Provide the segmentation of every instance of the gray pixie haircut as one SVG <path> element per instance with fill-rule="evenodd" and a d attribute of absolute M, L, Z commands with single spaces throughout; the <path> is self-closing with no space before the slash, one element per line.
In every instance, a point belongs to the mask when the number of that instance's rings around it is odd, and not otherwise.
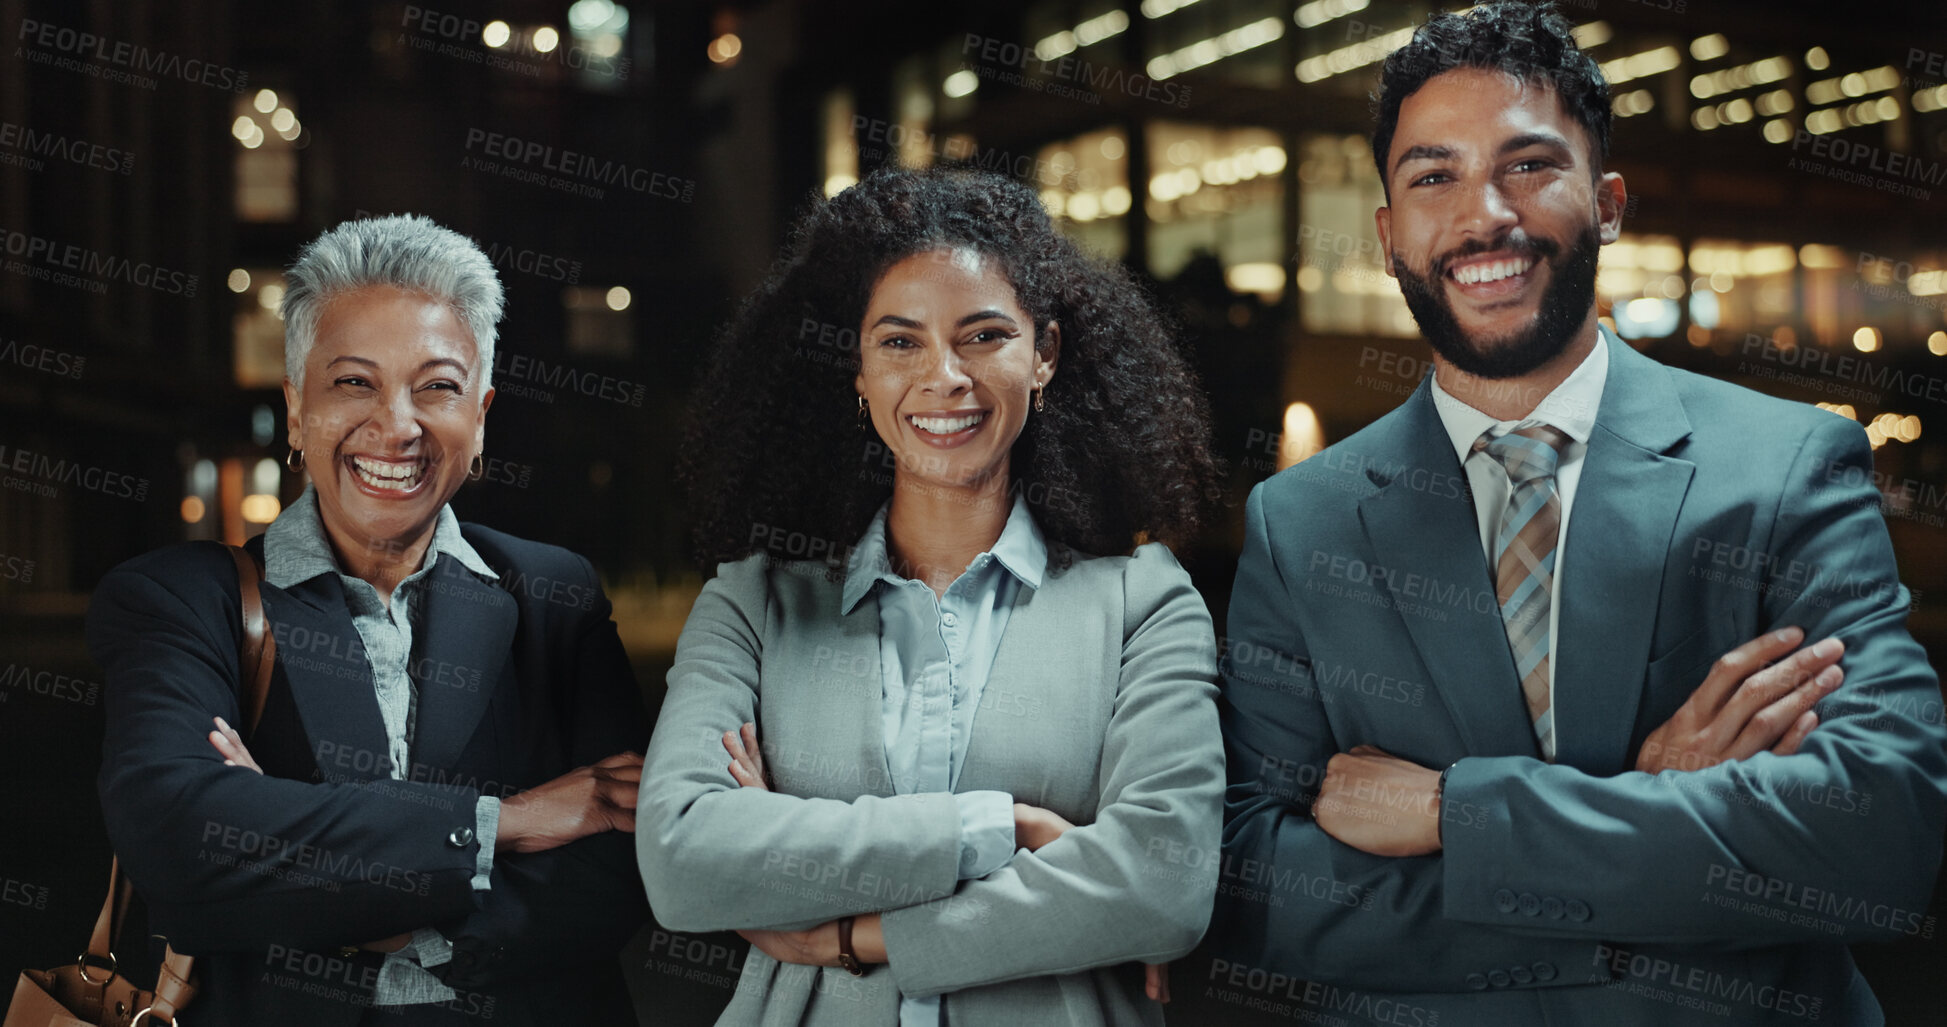
<path fill-rule="evenodd" d="M 469 331 L 476 345 L 481 391 L 490 386 L 498 322 L 502 316 L 505 295 L 492 263 L 473 241 L 420 215 L 407 214 L 346 221 L 327 231 L 306 246 L 286 274 L 287 288 L 280 307 L 285 326 L 285 375 L 300 387 L 322 313 L 331 298 L 369 286 L 390 286 L 425 295 L 449 307 Z"/>

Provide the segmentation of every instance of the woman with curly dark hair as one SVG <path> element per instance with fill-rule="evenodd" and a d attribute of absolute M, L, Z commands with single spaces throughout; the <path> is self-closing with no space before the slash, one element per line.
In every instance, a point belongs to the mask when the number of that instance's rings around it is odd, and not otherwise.
<path fill-rule="evenodd" d="M 721 562 L 686 623 L 646 763 L 638 810 L 638 858 L 655 912 L 670 930 L 738 930 L 754 944 L 722 1024 L 1159 1024 L 1162 979 L 1139 966 L 1182 956 L 1201 939 L 1213 902 L 1224 760 L 1215 712 L 1215 641 L 1206 607 L 1164 543 L 1187 541 L 1216 482 L 1203 400 L 1163 321 L 1130 278 L 1059 236 L 1030 188 L 981 172 L 879 172 L 804 216 L 784 257 L 727 328 L 702 387 L 685 457 L 701 559 Z"/>

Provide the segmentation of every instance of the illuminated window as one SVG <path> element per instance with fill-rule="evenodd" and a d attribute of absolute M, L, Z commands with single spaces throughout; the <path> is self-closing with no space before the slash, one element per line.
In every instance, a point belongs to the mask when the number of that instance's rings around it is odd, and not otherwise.
<path fill-rule="evenodd" d="M 1144 13 L 1171 8 L 1147 24 L 1143 71 L 1158 82 L 1169 82 L 1181 76 L 1221 79 L 1228 82 L 1276 89 L 1291 80 L 1284 54 L 1284 38 L 1293 27 L 1291 5 L 1283 0 L 1201 0 L 1191 4 L 1168 3 L 1144 5 Z"/>
<path fill-rule="evenodd" d="M 1700 326 L 1721 334 L 1739 335 L 1797 321 L 1799 311 L 1794 292 L 1794 270 L 1798 265 L 1797 249 L 1789 244 L 1704 238 L 1694 241 L 1687 258 L 1693 309 L 1714 308 L 1717 323 Z M 1706 292 L 1714 294 L 1714 300 L 1705 300 Z"/>
<path fill-rule="evenodd" d="M 936 89 L 924 58 L 916 57 L 903 61 L 894 69 L 893 78 L 896 130 L 888 142 L 896 142 L 898 164 L 908 168 L 924 168 L 930 166 L 940 155 L 931 133 L 935 108 Z"/>
<path fill-rule="evenodd" d="M 633 295 L 625 286 L 576 286 L 563 289 L 563 301 L 567 316 L 566 342 L 569 353 L 614 357 L 629 357 L 633 352 Z"/>
<path fill-rule="evenodd" d="M 1690 295 L 1692 322 L 1704 330 L 1715 328 L 1719 320 L 1717 294 L 1706 287 L 1691 295 L 1684 274 L 1686 257 L 1676 237 L 1624 233 L 1617 241 L 1600 249 L 1596 287 L 1599 313 L 1610 317 L 1618 335 L 1626 339 L 1664 338 L 1674 333 L 1682 319 L 1681 303 Z"/>
<path fill-rule="evenodd" d="M 610 0 L 578 0 L 569 7 L 567 18 L 570 34 L 570 45 L 560 58 L 576 71 L 581 85 L 591 90 L 617 92 L 638 71 L 632 67 L 627 45 L 630 22 L 630 10 Z"/>
<path fill-rule="evenodd" d="M 233 372 L 237 385 L 244 388 L 274 388 L 280 386 L 284 376 L 283 322 L 279 313 L 285 290 L 284 278 L 276 268 L 232 268 L 226 279 L 227 290 L 234 295 L 232 318 L 233 332 Z"/>
<path fill-rule="evenodd" d="M 1839 335 L 1851 339 L 1859 325 L 1874 326 L 1890 351 L 1921 347 L 1947 327 L 1947 250 L 1932 250 L 1899 255 L 1855 254 L 1837 271 L 1835 284 L 1840 293 Z"/>
<path fill-rule="evenodd" d="M 1148 266 L 1159 279 L 1171 279 L 1199 255 L 1213 255 L 1221 262 L 1231 288 L 1276 298 L 1283 286 L 1283 172 L 1287 157 L 1278 134 L 1267 129 L 1218 127 L 1157 121 L 1147 128 L 1150 179 L 1143 199 L 1149 219 Z M 1266 264 L 1277 271 L 1266 276 Z M 1246 281 L 1237 281 L 1240 268 Z"/>
<path fill-rule="evenodd" d="M 1029 9 L 1024 20 L 1025 37 L 1035 58 L 1048 63 L 1072 56 L 1096 62 L 1111 61 L 1116 44 L 1111 42 L 1126 33 L 1131 23 L 1119 0 L 1091 0 L 1086 4 L 1040 3 Z"/>
<path fill-rule="evenodd" d="M 235 209 L 239 219 L 252 222 L 285 222 L 295 220 L 298 208 L 296 150 L 309 144 L 309 132 L 297 117 L 295 98 L 267 88 L 239 95 L 233 104 L 231 131 L 237 149 L 235 160 Z"/>
<path fill-rule="evenodd" d="M 1419 333 L 1394 279 L 1388 275 L 1373 225 L 1372 212 L 1385 203 L 1383 189 L 1371 159 L 1368 141 L 1359 135 L 1313 135 L 1303 142 L 1299 154 L 1300 223 L 1296 234 L 1297 276 L 1303 325 L 1307 332 L 1412 337 Z"/>
<path fill-rule="evenodd" d="M 1038 189 L 1051 216 L 1061 219 L 1064 231 L 1100 257 L 1121 259 L 1128 247 L 1127 219 L 1134 201 L 1129 184 L 1126 134 L 1119 128 L 1094 132 L 1042 148 L 1037 155 L 1031 185 Z"/>
<path fill-rule="evenodd" d="M 829 198 L 858 181 L 860 166 L 860 147 L 854 125 L 855 103 L 851 90 L 837 89 L 826 95 L 823 105 L 821 124 L 823 139 L 822 168 L 823 192 Z"/>

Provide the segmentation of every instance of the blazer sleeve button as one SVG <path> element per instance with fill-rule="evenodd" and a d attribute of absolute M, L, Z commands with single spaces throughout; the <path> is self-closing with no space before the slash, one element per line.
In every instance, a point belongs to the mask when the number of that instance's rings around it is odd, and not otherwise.
<path fill-rule="evenodd" d="M 1503 988 L 1508 986 L 1512 981 L 1510 974 L 1506 970 L 1495 969 L 1489 973 L 1488 978 L 1490 983 L 1497 988 Z"/>
<path fill-rule="evenodd" d="M 1529 967 L 1516 965 L 1508 971 L 1515 984 L 1525 985 L 1535 982 L 1535 976 Z"/>
<path fill-rule="evenodd" d="M 447 842 L 450 846 L 457 848 L 463 848 L 473 843 L 475 839 L 475 831 L 470 827 L 462 827 L 454 830 L 448 837 Z"/>
<path fill-rule="evenodd" d="M 1488 980 L 1484 975 L 1476 972 L 1468 974 L 1465 978 L 1465 982 L 1470 989 L 1477 990 L 1485 990 L 1488 985 Z"/>
<path fill-rule="evenodd" d="M 1564 904 L 1559 898 L 1551 896 L 1542 899 L 1541 904 L 1542 915 L 1549 919 L 1560 920 L 1564 914 Z"/>
<path fill-rule="evenodd" d="M 1517 898 L 1511 890 L 1503 888 L 1494 893 L 1493 899 L 1496 909 L 1504 913 L 1512 913 L 1517 907 Z"/>
<path fill-rule="evenodd" d="M 1518 897 L 1518 908 L 1522 914 L 1531 917 L 1537 916 L 1541 910 L 1541 902 L 1534 894 L 1523 892 Z"/>
<path fill-rule="evenodd" d="M 1557 975 L 1557 970 L 1552 963 L 1542 962 L 1535 962 L 1531 968 L 1536 980 L 1546 982 L 1554 980 Z"/>
<path fill-rule="evenodd" d="M 1587 905 L 1579 900 L 1570 899 L 1565 904 L 1565 913 L 1570 920 L 1583 923 L 1591 918 L 1591 910 Z"/>

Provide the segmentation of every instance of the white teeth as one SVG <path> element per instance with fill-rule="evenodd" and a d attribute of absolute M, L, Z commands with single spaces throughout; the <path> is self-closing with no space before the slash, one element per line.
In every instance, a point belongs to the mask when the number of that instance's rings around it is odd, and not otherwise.
<path fill-rule="evenodd" d="M 1497 281 L 1514 275 L 1523 274 L 1533 266 L 1533 260 L 1526 258 L 1496 261 L 1465 266 L 1455 270 L 1452 275 L 1458 283 L 1465 285 Z"/>
<path fill-rule="evenodd" d="M 986 416 L 985 412 L 977 412 L 972 414 L 950 418 L 940 417 L 932 418 L 915 416 L 910 419 L 912 424 L 917 428 L 928 433 L 940 435 L 950 434 L 965 430 L 981 422 Z"/>
<path fill-rule="evenodd" d="M 417 485 L 425 467 L 421 462 L 400 463 L 372 461 L 353 456 L 352 464 L 361 481 L 374 488 L 393 490 L 407 490 Z"/>

